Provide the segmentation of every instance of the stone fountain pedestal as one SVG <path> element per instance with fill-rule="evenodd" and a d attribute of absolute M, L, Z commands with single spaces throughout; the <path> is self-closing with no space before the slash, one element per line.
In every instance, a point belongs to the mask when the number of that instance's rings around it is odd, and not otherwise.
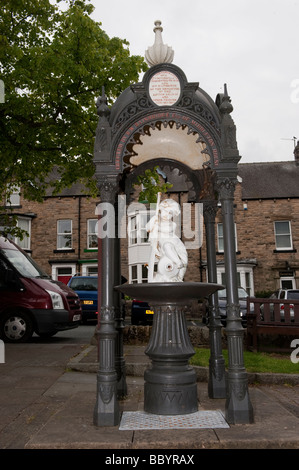
<path fill-rule="evenodd" d="M 172 282 L 164 283 L 124 284 L 115 288 L 127 295 L 142 301 L 147 301 L 154 310 L 153 326 L 149 343 L 145 351 L 152 363 L 151 367 L 145 371 L 144 377 L 145 381 L 144 390 L 144 411 L 152 414 L 169 415 L 177 415 L 193 413 L 198 410 L 197 387 L 196 374 L 189 361 L 195 352 L 191 343 L 188 332 L 185 315 L 185 309 L 193 300 L 207 297 L 223 287 L 217 284 L 193 282 Z"/>

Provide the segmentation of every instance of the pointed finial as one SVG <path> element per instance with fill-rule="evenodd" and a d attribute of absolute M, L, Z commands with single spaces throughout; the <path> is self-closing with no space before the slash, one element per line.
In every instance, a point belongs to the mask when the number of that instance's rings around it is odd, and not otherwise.
<path fill-rule="evenodd" d="M 233 111 L 233 107 L 231 103 L 231 100 L 228 94 L 227 89 L 227 84 L 224 84 L 224 93 L 222 99 L 222 101 L 219 107 L 220 112 L 224 114 L 229 114 Z"/>
<path fill-rule="evenodd" d="M 167 45 L 164 45 L 162 38 L 162 33 L 163 29 L 161 26 L 161 20 L 156 20 L 155 23 L 155 27 L 153 30 L 155 33 L 155 40 L 154 45 L 148 48 L 145 53 L 145 58 L 147 62 L 150 66 L 156 65 L 162 63 L 172 63 L 174 55 L 173 49 Z"/>
<path fill-rule="evenodd" d="M 97 102 L 97 112 L 99 116 L 105 116 L 105 117 L 109 116 L 110 112 L 110 110 L 107 103 L 107 97 L 105 93 L 105 88 L 106 87 L 102 86 L 102 95 L 98 97 Z"/>

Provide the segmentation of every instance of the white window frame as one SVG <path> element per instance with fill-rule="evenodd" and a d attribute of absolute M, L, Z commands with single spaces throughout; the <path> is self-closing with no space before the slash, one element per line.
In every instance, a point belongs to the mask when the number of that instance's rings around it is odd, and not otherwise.
<path fill-rule="evenodd" d="M 291 222 L 288 220 L 276 220 L 278 221 L 274 221 L 274 230 L 275 240 L 276 250 L 279 251 L 293 250 L 292 232 L 291 227 Z M 277 234 L 277 229 L 276 224 L 278 224 L 279 223 L 288 223 L 289 231 L 284 233 L 281 233 Z M 278 246 L 278 241 L 279 237 L 285 237 L 288 236 L 289 238 L 290 243 L 287 247 L 287 245 L 283 246 Z"/>
<path fill-rule="evenodd" d="M 218 253 L 224 253 L 224 245 L 223 226 L 225 224 L 221 223 L 217 223 L 217 249 Z M 235 222 L 234 225 L 234 230 L 235 242 L 235 246 L 236 252 L 238 251 L 237 234 L 237 226 Z M 222 229 L 222 233 L 220 236 L 220 225 Z M 223 247 L 220 247 L 220 241 L 223 243 L 221 243 Z"/>
<path fill-rule="evenodd" d="M 96 263 L 82 263 L 82 275 L 85 276 L 93 276 L 97 275 L 93 273 L 89 273 L 89 268 L 92 267 L 97 267 L 98 270 L 98 264 Z"/>
<path fill-rule="evenodd" d="M 128 213 L 128 249 L 129 271 L 129 283 L 146 283 L 148 279 L 146 265 L 148 262 L 151 250 L 151 246 L 148 239 L 148 235 L 145 228 L 147 223 L 154 214 L 154 211 L 143 209 L 140 210 L 136 209 Z M 136 270 L 136 275 L 133 276 L 133 270 Z M 133 232 L 134 237 L 131 236 Z"/>
<path fill-rule="evenodd" d="M 129 247 L 140 245 L 149 245 L 148 237 L 146 236 L 146 242 L 145 239 L 145 235 L 147 235 L 146 228 L 145 229 L 146 224 L 149 220 L 153 214 L 150 211 L 143 210 L 139 211 L 135 211 L 129 214 L 128 215 L 128 231 Z M 132 229 L 132 223 L 134 219 L 136 222 Z M 132 236 L 132 232 L 134 235 L 134 242 L 132 241 L 133 237 Z M 144 220 L 146 222 L 144 225 Z"/>
<path fill-rule="evenodd" d="M 243 288 L 247 291 L 250 296 L 254 296 L 254 284 L 253 269 L 253 265 L 243 264 L 239 264 L 241 265 L 237 265 L 237 271 L 238 287 L 242 287 Z M 219 284 L 223 284 L 223 274 L 225 274 L 225 267 L 223 266 L 217 266 L 217 281 Z"/>
<path fill-rule="evenodd" d="M 292 285 L 291 289 L 296 289 L 296 281 L 294 276 L 281 276 L 280 279 L 280 287 L 281 289 L 285 289 L 287 287 L 283 286 L 283 281 L 289 281 L 293 284 Z"/>
<path fill-rule="evenodd" d="M 129 283 L 147 283 L 148 279 L 148 278 L 147 274 L 145 277 L 144 275 L 147 269 L 144 263 L 139 263 L 135 264 L 129 265 Z M 132 275 L 133 268 L 136 268 L 137 275 L 136 277 Z"/>
<path fill-rule="evenodd" d="M 98 232 L 97 234 L 98 226 L 97 228 L 98 219 L 87 219 L 87 249 L 98 249 Z M 96 236 L 96 241 L 97 245 L 95 246 L 89 246 L 91 245 L 90 240 L 91 237 L 95 236 Z M 90 229 L 90 222 L 95 222 L 93 221 L 97 222 L 95 224 L 95 230 L 93 233 Z"/>
<path fill-rule="evenodd" d="M 76 264 L 68 264 L 60 263 L 58 264 L 53 264 L 52 267 L 52 272 L 51 276 L 53 280 L 58 280 L 58 269 L 61 268 L 71 268 L 71 276 L 74 276 L 76 273 Z"/>
<path fill-rule="evenodd" d="M 135 265 L 130 265 L 129 268 L 129 283 L 139 283 L 138 280 L 138 266 L 137 264 Z M 133 268 L 135 271 L 134 267 L 135 269 L 136 267 L 136 276 L 134 272 L 134 277 L 133 274 Z"/>
<path fill-rule="evenodd" d="M 137 244 L 137 214 L 135 213 L 136 214 L 129 215 L 128 222 L 128 232 L 129 246 L 134 246 Z M 136 240 L 136 241 L 133 242 L 133 233 L 134 235 L 134 240 Z M 134 225 L 133 226 L 133 221 L 135 221 Z"/>
<path fill-rule="evenodd" d="M 20 226 L 20 222 L 21 220 L 29 222 L 28 223 L 28 230 L 26 229 L 27 233 L 28 231 L 28 236 L 25 235 L 22 240 L 20 238 L 16 237 L 14 238 L 14 242 L 21 248 L 24 250 L 30 250 L 31 244 L 31 218 L 26 217 L 18 216 L 17 221 L 17 227 L 23 228 L 21 227 Z"/>
<path fill-rule="evenodd" d="M 73 240 L 72 225 L 72 219 L 58 219 L 57 222 L 57 250 L 71 250 L 72 248 Z M 69 232 L 59 232 L 59 222 L 63 222 L 61 221 L 70 221 L 71 225 L 71 231 Z M 65 236 L 68 235 L 70 236 L 71 244 L 70 246 L 59 247 L 59 237 Z"/>
<path fill-rule="evenodd" d="M 5 204 L 6 206 L 13 207 L 18 207 L 21 205 L 20 202 L 20 197 L 21 197 L 20 193 L 21 189 L 20 186 L 16 185 L 12 185 L 8 188 L 8 192 L 11 193 L 6 197 Z"/>

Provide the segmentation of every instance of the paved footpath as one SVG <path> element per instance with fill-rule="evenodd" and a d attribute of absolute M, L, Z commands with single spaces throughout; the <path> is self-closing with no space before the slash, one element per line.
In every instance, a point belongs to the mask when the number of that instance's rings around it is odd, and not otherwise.
<path fill-rule="evenodd" d="M 284 378 L 278 383 L 263 385 L 250 385 L 249 392 L 254 411 L 254 423 L 246 425 L 230 425 L 225 428 L 141 429 L 120 430 L 119 426 L 107 427 L 97 427 L 93 425 L 93 413 L 96 396 L 96 348 L 92 346 L 72 345 L 53 347 L 49 344 L 44 357 L 39 356 L 39 345 L 33 344 L 28 346 L 36 349 L 36 359 L 34 363 L 26 362 L 25 346 L 18 345 L 19 360 L 12 369 L 8 363 L 1 365 L 0 404 L 0 449 L 101 449 L 103 459 L 120 456 L 126 451 L 130 455 L 138 455 L 138 451 L 156 449 L 171 452 L 175 450 L 186 454 L 187 450 L 193 450 L 194 456 L 199 449 L 299 449 L 299 385 L 286 383 Z M 125 346 L 125 355 L 127 366 L 128 397 L 120 403 L 120 415 L 124 412 L 143 412 L 143 380 L 142 371 L 148 364 L 143 347 Z M 209 399 L 206 382 L 198 381 L 199 410 L 225 412 L 225 399 Z M 22 347 L 25 354 L 22 359 Z"/>

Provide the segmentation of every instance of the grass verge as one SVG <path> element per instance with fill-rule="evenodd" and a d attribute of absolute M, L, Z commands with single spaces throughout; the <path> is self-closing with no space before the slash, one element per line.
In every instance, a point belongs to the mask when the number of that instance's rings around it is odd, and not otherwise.
<path fill-rule="evenodd" d="M 260 373 L 269 373 L 292 374 L 299 374 L 299 363 L 296 364 L 291 361 L 290 356 L 258 352 L 244 351 L 244 364 L 247 372 Z M 190 359 L 190 364 L 197 366 L 208 367 L 209 365 L 210 350 L 203 348 L 195 348 L 195 355 Z M 227 368 L 228 365 L 228 351 L 223 349 L 223 354 Z"/>

